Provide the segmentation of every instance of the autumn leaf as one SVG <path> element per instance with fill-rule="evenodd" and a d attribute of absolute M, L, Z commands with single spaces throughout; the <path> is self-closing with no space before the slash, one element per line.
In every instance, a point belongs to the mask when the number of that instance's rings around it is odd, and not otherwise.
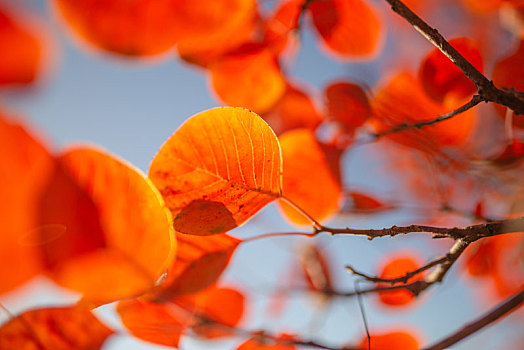
<path fill-rule="evenodd" d="M 131 1 L 119 0 L 52 0 L 51 2 L 55 11 L 75 37 L 96 47 L 110 52 L 129 57 L 154 56 L 165 52 L 174 46 L 177 38 L 177 22 L 178 2 L 174 0 L 158 0 L 154 1 L 142 0 Z"/>
<path fill-rule="evenodd" d="M 419 78 L 426 93 L 432 98 L 437 101 L 442 102 L 449 98 L 460 100 L 471 96 L 477 89 L 474 83 L 452 62 L 439 50 L 439 49 L 434 48 L 423 60 L 419 70 Z M 476 68 L 482 73 L 483 71 L 483 61 L 479 50 L 475 42 L 470 39 L 461 37 L 449 40 L 450 44 Z"/>
<path fill-rule="evenodd" d="M 260 117 L 246 109 L 223 107 L 208 110 L 191 117 L 169 138 L 155 157 L 149 169 L 149 176 L 164 198 L 174 217 L 174 226 L 177 231 L 189 234 L 206 235 L 224 232 L 243 223 L 268 203 L 281 196 L 281 156 L 279 143 L 274 133 Z"/>
<path fill-rule="evenodd" d="M 250 339 L 240 345 L 236 350 L 294 350 L 297 348 L 293 345 L 289 344 L 285 344 L 286 340 L 289 342 L 293 340 L 293 337 L 285 334 L 282 335 L 276 339 L 265 337 L 263 333 L 255 335 Z M 281 338 L 282 342 L 277 341 Z"/>
<path fill-rule="evenodd" d="M 43 230 L 59 234 L 60 227 L 43 227 L 38 224 L 36 200 L 45 185 L 53 167 L 54 160 L 43 145 L 22 125 L 0 113 L 0 165 L 0 199 L 0 221 L 2 225 L 2 232 L 0 236 L 0 287 L 0 294 L 12 290 L 40 272 L 43 267 L 39 259 L 38 246 L 44 242 L 35 237 Z M 17 261 L 17 268 L 13 270 L 12 265 L 13 261 Z"/>
<path fill-rule="evenodd" d="M 211 2 L 204 0 L 171 0 L 176 10 L 172 12 L 173 18 L 173 26 L 175 27 L 179 40 L 179 44 L 189 49 L 198 51 L 214 49 L 224 45 L 228 46 L 230 40 L 236 40 L 235 37 L 246 29 L 251 27 L 256 15 L 257 4 L 255 0 L 218 0 Z"/>
<path fill-rule="evenodd" d="M 25 85 L 34 82 L 41 70 L 42 60 L 43 43 L 36 30 L 35 23 L 29 22 L 22 17 L 11 11 L 2 3 L 0 7 L 0 50 L 2 53 L 0 56 L 0 86 L 16 84 L 21 84 Z"/>
<path fill-rule="evenodd" d="M 302 12 L 303 0 L 289 0 L 280 2 L 272 15 L 264 22 L 264 32 L 263 41 L 271 46 L 275 53 L 281 54 L 289 47 L 296 43 L 293 40 L 292 33 L 298 28 L 300 16 Z"/>
<path fill-rule="evenodd" d="M 232 256 L 241 241 L 224 233 L 208 236 L 199 236 L 180 233 L 176 233 L 178 249 L 177 256 L 165 281 L 160 285 L 155 300 L 170 300 L 179 295 L 194 293 L 208 287 L 216 282 L 229 263 Z"/>
<path fill-rule="evenodd" d="M 13 318 L 0 327 L 0 348 L 5 350 L 38 349 L 71 350 L 69 349 L 88 350 L 101 349 L 107 338 L 114 332 L 103 324 L 86 308 L 79 306 L 72 307 L 46 308 L 27 311 Z"/>
<path fill-rule="evenodd" d="M 174 255 L 175 242 L 171 226 L 171 218 L 157 190 L 138 170 L 106 152 L 88 147 L 71 148 L 56 159 L 57 163 L 53 175 L 40 199 L 40 226 L 60 224 L 65 227 L 65 233 L 53 239 L 42 238 L 46 243 L 41 245 L 43 261 L 53 279 L 61 285 L 81 292 L 88 301 L 102 303 L 142 294 L 152 288 L 158 279 L 170 265 Z"/>
<path fill-rule="evenodd" d="M 407 273 L 416 270 L 422 266 L 419 262 L 417 257 L 410 254 L 403 254 L 401 255 L 388 257 L 380 271 L 379 278 L 392 279 L 402 277 Z M 397 290 L 384 291 L 378 292 L 379 299 L 384 305 L 396 307 L 404 306 L 413 301 L 415 296 L 410 291 L 403 289 L 395 289 Z M 418 274 L 407 281 L 408 283 L 423 279 L 423 274 Z M 385 283 L 381 283 L 378 287 L 385 287 L 390 286 L 393 284 Z"/>
<path fill-rule="evenodd" d="M 415 350 L 419 349 L 419 342 L 416 336 L 412 334 L 414 333 L 403 330 L 401 331 L 390 331 L 382 333 L 370 333 L 371 341 L 371 349 L 382 350 L 380 349 L 397 350 Z M 359 349 L 368 349 L 368 341 L 367 337 L 363 337 L 358 346 Z"/>
<path fill-rule="evenodd" d="M 300 128 L 306 128 L 314 130 L 320 125 L 324 118 L 322 114 L 317 109 L 312 99 L 304 88 L 292 85 L 288 83 L 284 94 L 277 102 L 270 111 L 262 115 L 264 119 L 268 122 L 278 135 L 290 130 Z"/>
<path fill-rule="evenodd" d="M 351 133 L 357 128 L 363 125 L 371 115 L 372 113 L 371 107 L 367 96 L 364 90 L 359 85 L 343 81 L 330 83 L 324 90 L 325 92 L 326 103 L 328 111 L 328 115 L 338 121 L 347 131 Z"/>
<path fill-rule="evenodd" d="M 282 149 L 283 165 L 283 196 L 294 203 L 317 221 L 323 220 L 336 213 L 340 207 L 340 200 L 342 192 L 338 176 L 334 173 L 322 148 L 312 131 L 307 129 L 297 129 L 284 133 L 280 138 L 280 144 Z M 312 224 L 310 220 L 284 201 L 279 201 L 278 205 L 285 217 L 295 224 L 302 225 Z"/>
<path fill-rule="evenodd" d="M 379 133 L 398 127 L 399 125 L 431 120 L 456 108 L 460 105 L 461 101 L 451 101 L 445 105 L 439 103 L 427 96 L 420 83 L 414 76 L 407 72 L 402 72 L 389 79 L 385 83 L 378 91 L 372 101 L 372 105 L 374 112 L 373 123 Z M 476 117 L 474 110 L 469 110 L 454 118 L 425 127 L 421 130 L 410 129 L 386 136 L 390 139 L 407 146 L 427 152 L 432 152 L 443 146 L 457 146 L 463 144 L 472 131 Z"/>
<path fill-rule="evenodd" d="M 367 194 L 361 192 L 351 191 L 347 193 L 352 200 L 352 209 L 359 213 L 375 213 L 384 210 L 392 208 L 386 205 L 377 199 Z"/>
<path fill-rule="evenodd" d="M 372 55 L 376 53 L 379 47 L 379 42 L 381 39 L 382 25 L 373 8 L 365 0 L 326 0 L 324 1 L 313 1 L 309 4 L 308 9 L 312 16 L 313 23 L 321 37 L 322 41 L 333 54 L 338 58 L 364 57 Z"/>
<path fill-rule="evenodd" d="M 275 54 L 268 48 L 261 46 L 260 48 L 226 56 L 209 66 L 209 74 L 211 85 L 218 98 L 227 105 L 248 108 L 258 113 L 264 113 L 272 107 L 285 92 L 286 83 Z"/>
<path fill-rule="evenodd" d="M 198 293 L 174 298 L 170 302 L 160 303 L 138 299 L 118 302 L 117 311 L 121 317 L 124 325 L 133 335 L 139 338 L 156 344 L 177 347 L 181 335 L 190 330 L 201 337 L 210 339 L 231 336 L 231 330 L 242 318 L 244 311 L 244 297 L 237 289 L 212 287 Z"/>

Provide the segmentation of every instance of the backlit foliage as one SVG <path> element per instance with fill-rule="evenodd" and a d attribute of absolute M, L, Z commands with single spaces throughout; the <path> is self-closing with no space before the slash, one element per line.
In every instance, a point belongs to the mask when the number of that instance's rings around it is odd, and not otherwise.
<path fill-rule="evenodd" d="M 292 0 L 270 1 L 240 0 L 46 0 L 54 23 L 45 23 L 25 14 L 24 3 L 12 7 L 0 0 L 0 311 L 0 350 L 103 349 L 116 332 L 155 345 L 185 349 L 189 337 L 209 344 L 210 349 L 224 344 L 238 350 L 292 350 L 301 348 L 414 350 L 436 341 L 433 326 L 462 331 L 451 309 L 457 305 L 428 289 L 462 287 L 476 314 L 523 291 L 524 265 L 523 214 L 524 119 L 519 109 L 524 110 L 524 2 L 520 0 L 403 1 L 450 39 L 446 41 L 472 65 L 461 63 L 440 39 L 417 24 L 414 29 L 392 11 L 403 12 L 396 1 L 344 0 Z M 102 148 L 81 144 L 52 148 L 28 122 L 7 109 L 35 98 L 28 94 L 46 71 L 46 54 L 54 50 L 46 33 L 55 31 L 78 44 L 71 49 L 124 70 L 137 69 L 132 63 L 151 62 L 138 68 L 147 71 L 160 58 L 179 61 L 207 81 L 209 93 L 220 106 L 194 114 L 177 128 L 172 122 L 162 145 L 157 141 L 147 174 Z M 69 297 L 60 307 L 41 302 L 47 296 L 31 286 L 41 280 Z M 521 312 L 496 343 L 501 348 L 519 347 L 519 338 L 512 338 L 523 317 Z M 29 311 L 11 315 L 11 300 L 32 293 Z M 121 326 L 105 326 L 96 316 L 99 307 L 120 317 Z M 399 326 L 399 315 L 406 311 L 424 316 L 424 324 Z M 312 77 L 323 76 L 315 85 L 303 78 L 302 63 L 327 62 L 307 67 Z M 178 91 L 167 91 L 174 101 L 170 115 L 181 115 Z M 149 142 L 149 126 L 156 124 L 156 110 L 148 110 L 148 128 L 139 131 Z M 329 77 L 322 69 L 344 64 L 344 74 Z M 389 244 L 373 245 L 350 235 L 381 239 Z M 125 132 L 97 127 L 116 141 Z M 359 266 L 372 262 L 377 274 L 367 276 Z M 374 295 L 379 301 L 368 315 L 364 306 Z M 270 250 L 262 244 L 249 251 L 250 246 L 271 238 Z M 360 306 L 356 314 L 343 302 L 348 300 Z M 432 312 L 448 301 L 436 322 Z M 191 82 L 180 80 L 182 89 L 190 89 Z M 426 38 L 411 36 L 417 28 Z M 35 117 L 35 126 L 47 123 Z M 343 313 L 330 319 L 333 310 Z"/>

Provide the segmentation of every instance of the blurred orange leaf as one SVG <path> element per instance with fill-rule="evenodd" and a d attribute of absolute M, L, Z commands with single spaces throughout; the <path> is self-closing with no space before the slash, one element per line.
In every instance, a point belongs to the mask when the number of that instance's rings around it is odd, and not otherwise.
<path fill-rule="evenodd" d="M 42 349 L 65 350 L 77 349 L 82 350 L 93 350 L 100 349 L 108 337 L 113 334 L 113 331 L 100 322 L 88 309 L 78 306 L 72 307 L 46 308 L 27 311 L 9 321 L 0 327 L 0 349 L 25 350 Z"/>
<path fill-rule="evenodd" d="M 285 92 L 286 84 L 278 63 L 277 58 L 273 52 L 265 47 L 260 48 L 226 56 L 209 66 L 211 85 L 220 100 L 228 105 L 248 108 L 258 113 L 263 113 L 270 109 Z"/>
<path fill-rule="evenodd" d="M 177 347 L 180 337 L 187 329 L 191 329 L 198 336 L 209 339 L 230 336 L 231 332 L 230 328 L 235 326 L 243 316 L 244 308 L 244 296 L 236 290 L 229 288 L 221 288 L 213 287 L 195 294 L 175 298 L 169 302 L 163 303 L 156 303 L 137 299 L 129 301 L 122 301 L 117 304 L 117 311 L 121 317 L 124 325 L 134 336 L 150 342 L 163 345 Z"/>
<path fill-rule="evenodd" d="M 40 237 L 46 243 L 41 245 L 43 260 L 51 275 L 57 283 L 83 293 L 85 299 L 97 303 L 103 303 L 142 294 L 153 287 L 158 279 L 170 265 L 174 255 L 175 244 L 171 219 L 159 193 L 139 171 L 108 153 L 88 147 L 77 147 L 69 150 L 59 157 L 54 173 L 40 200 L 40 225 L 61 225 L 66 228 L 61 236 Z M 47 229 L 39 235 L 49 234 Z"/>
<path fill-rule="evenodd" d="M 390 332 L 371 334 L 371 349 L 382 350 L 388 349 L 389 350 L 415 350 L 419 349 L 419 342 L 416 337 L 411 332 L 401 331 L 394 331 Z M 368 341 L 367 337 L 363 337 L 361 341 L 358 346 L 359 348 L 364 349 L 368 349 Z"/>
<path fill-rule="evenodd" d="M 9 12 L 1 3 L 0 10 L 0 50 L 2 53 L 0 56 L 0 86 L 4 85 L 19 84 L 30 84 L 36 79 L 41 67 L 42 61 L 42 44 L 35 32 L 35 28 L 31 28 L 13 13 Z"/>
<path fill-rule="evenodd" d="M 380 278 L 391 279 L 402 277 L 407 273 L 415 270 L 423 266 L 418 262 L 418 258 L 412 255 L 405 254 L 396 256 L 389 257 L 381 269 L 379 276 Z M 379 300 L 384 304 L 393 307 L 404 306 L 412 302 L 415 296 L 410 291 L 403 289 L 398 289 L 396 290 L 384 291 L 378 292 Z M 408 283 L 423 279 L 423 274 L 421 273 L 408 280 Z M 385 287 L 390 286 L 393 284 L 383 283 L 378 286 Z"/>
<path fill-rule="evenodd" d="M 0 199 L 0 221 L 2 225 L 2 234 L 0 234 L 0 284 L 0 294 L 11 290 L 35 275 L 43 268 L 39 259 L 38 247 L 42 242 L 32 238 L 41 230 L 45 230 L 45 227 L 39 227 L 37 220 L 37 208 L 36 201 L 52 169 L 54 160 L 41 143 L 37 140 L 21 125 L 8 119 L 0 112 L 0 165 Z M 18 266 L 13 270 L 12 265 L 15 260 Z"/>
<path fill-rule="evenodd" d="M 264 31 L 264 36 L 263 41 L 271 45 L 274 49 L 276 53 L 282 53 L 290 43 L 291 35 L 297 28 L 299 24 L 298 22 L 302 12 L 303 0 L 287 0 L 280 2 L 273 15 L 265 22 Z"/>
<path fill-rule="evenodd" d="M 302 245 L 299 254 L 300 263 L 302 270 L 302 272 L 310 289 L 314 291 L 323 292 L 330 292 L 334 290 L 332 283 L 332 277 L 327 257 L 321 250 L 318 244 L 307 243 Z"/>
<path fill-rule="evenodd" d="M 216 282 L 229 263 L 230 259 L 241 241 L 224 233 L 208 236 L 200 236 L 177 233 L 178 254 L 175 260 L 165 282 L 163 282 L 158 293 L 157 299 L 164 300 L 169 300 L 179 295 L 197 292 L 208 287 Z"/>
<path fill-rule="evenodd" d="M 367 56 L 376 53 L 381 35 L 382 29 L 382 25 L 373 8 L 365 0 L 325 0 L 323 1 L 313 1 L 309 4 L 308 9 L 311 13 L 314 25 L 318 31 L 325 45 L 339 57 L 356 57 Z"/>
<path fill-rule="evenodd" d="M 307 129 L 296 129 L 284 133 L 280 138 L 283 161 L 283 196 L 290 200 L 316 220 L 320 221 L 336 213 L 340 206 L 340 199 L 342 192 L 338 175 L 334 173 L 323 149 L 316 139 L 314 133 Z M 286 218 L 295 224 L 304 225 L 312 223 L 294 208 L 284 201 L 279 201 L 279 206 Z"/>
<path fill-rule="evenodd" d="M 226 45 L 232 40 L 240 33 L 245 32 L 246 28 L 251 27 L 256 15 L 257 4 L 255 0 L 216 0 L 212 2 L 204 0 L 172 0 L 174 12 L 172 10 L 173 24 L 179 39 L 179 43 L 189 49 L 198 51 L 211 49 Z"/>
<path fill-rule="evenodd" d="M 270 338 L 266 337 L 262 334 L 260 335 L 255 335 L 250 339 L 240 345 L 236 350 L 294 350 L 297 348 L 293 345 L 284 344 Z M 284 334 L 279 337 L 280 339 L 285 340 L 292 340 L 293 337 Z"/>
<path fill-rule="evenodd" d="M 174 0 L 158 0 L 154 1 L 144 0 L 129 1 L 125 0 L 52 0 L 56 13 L 62 18 L 70 30 L 77 36 L 97 47 L 118 54 L 128 56 L 148 56 L 160 54 L 168 50 L 174 46 L 177 36 L 178 2 Z"/>
<path fill-rule="evenodd" d="M 169 138 L 155 157 L 149 171 L 149 176 L 162 194 L 174 217 L 174 226 L 177 231 L 190 234 L 206 235 L 224 232 L 241 224 L 247 220 L 268 203 L 281 196 L 281 155 L 279 143 L 275 135 L 268 125 L 256 114 L 248 110 L 240 108 L 223 107 L 208 110 L 191 117 Z"/>
<path fill-rule="evenodd" d="M 423 59 L 419 72 L 419 78 L 427 94 L 436 101 L 442 102 L 451 96 L 451 98 L 460 100 L 471 96 L 477 89 L 474 83 L 448 58 L 439 49 L 435 48 Z M 470 39 L 461 37 L 449 40 L 450 44 L 476 68 L 482 73 L 483 71 L 483 61 L 479 50 L 475 42 Z"/>
<path fill-rule="evenodd" d="M 329 116 L 333 118 L 342 124 L 346 128 L 348 132 L 352 132 L 357 128 L 363 125 L 372 114 L 371 107 L 365 92 L 359 85 L 343 81 L 339 82 L 334 82 L 328 85 L 325 89 L 325 93 L 328 111 Z"/>
<path fill-rule="evenodd" d="M 518 48 L 515 52 L 499 61 L 495 65 L 492 77 L 495 84 L 500 88 L 511 88 L 524 94 L 524 79 L 521 78 L 524 76 L 524 39 L 520 43 Z M 520 128 L 524 128 L 524 117 L 516 114 L 513 118 L 513 125 Z M 496 104 L 496 110 L 501 117 L 505 117 L 507 108 Z"/>
<path fill-rule="evenodd" d="M 436 102 L 427 96 L 418 80 L 408 72 L 401 72 L 388 81 L 376 94 L 372 102 L 374 113 L 374 122 L 378 133 L 383 132 L 407 123 L 407 124 L 430 120 L 451 111 L 459 106 L 461 101 L 452 101 L 448 104 L 444 105 Z M 434 151 L 440 146 L 455 146 L 464 143 L 472 130 L 476 116 L 473 108 L 451 119 L 428 126 L 420 130 L 411 129 L 386 136 L 399 143 L 428 152 Z"/>
<path fill-rule="evenodd" d="M 291 129 L 304 128 L 315 130 L 318 125 L 322 122 L 323 116 L 317 110 L 312 100 L 308 94 L 298 87 L 288 84 L 284 94 L 269 112 L 265 113 L 263 117 L 271 126 L 278 135 Z"/>
<path fill-rule="evenodd" d="M 363 193 L 359 192 L 352 191 L 347 194 L 352 198 L 353 204 L 353 210 L 361 213 L 365 213 L 376 212 L 385 209 L 390 209 L 385 204 L 375 198 Z"/>

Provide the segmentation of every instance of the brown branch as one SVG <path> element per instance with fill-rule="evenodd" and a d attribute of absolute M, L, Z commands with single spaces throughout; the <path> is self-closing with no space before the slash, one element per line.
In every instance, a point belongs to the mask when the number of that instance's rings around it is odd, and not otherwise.
<path fill-rule="evenodd" d="M 438 350 L 445 349 L 457 343 L 481 329 L 490 324 L 519 307 L 524 301 L 524 288 L 522 290 L 508 299 L 480 318 L 466 325 L 454 333 L 441 340 L 423 349 L 427 350 Z"/>
<path fill-rule="evenodd" d="M 411 25 L 455 64 L 477 87 L 479 95 L 486 101 L 494 102 L 510 108 L 517 114 L 524 115 L 524 100 L 518 97 L 519 95 L 499 89 L 487 78 L 479 71 L 452 46 L 449 43 L 437 30 L 431 27 L 399 0 L 386 0 L 390 5 L 392 10 L 408 21 Z"/>
<path fill-rule="evenodd" d="M 381 137 L 392 134 L 404 131 L 411 129 L 420 129 L 427 126 L 436 124 L 438 123 L 452 118 L 474 107 L 482 101 L 486 101 L 482 96 L 478 95 L 474 95 L 467 103 L 456 109 L 448 113 L 439 116 L 431 120 L 423 121 L 415 123 L 409 124 L 405 123 L 395 126 L 388 130 L 377 133 L 371 134 L 375 140 Z"/>
<path fill-rule="evenodd" d="M 376 229 L 355 229 L 347 227 L 345 228 L 333 228 L 322 225 L 319 229 L 315 229 L 315 233 L 325 232 L 332 235 L 341 234 L 361 235 L 366 236 L 371 240 L 378 237 L 393 236 L 417 232 L 423 232 L 432 233 L 435 238 L 451 238 L 456 240 L 465 238 L 477 240 L 481 238 L 516 232 L 524 231 L 524 217 L 519 218 L 503 220 L 467 226 L 467 227 L 458 228 L 456 227 L 452 228 L 438 227 L 422 225 L 394 226 L 388 228 Z"/>

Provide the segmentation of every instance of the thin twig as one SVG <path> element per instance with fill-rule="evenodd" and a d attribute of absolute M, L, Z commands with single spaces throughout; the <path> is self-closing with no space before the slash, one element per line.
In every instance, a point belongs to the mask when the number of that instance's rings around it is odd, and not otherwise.
<path fill-rule="evenodd" d="M 405 123 L 392 127 L 391 129 L 376 133 L 373 134 L 374 140 L 384 136 L 392 134 L 401 132 L 412 129 L 420 129 L 424 127 L 436 124 L 443 121 L 448 120 L 474 107 L 481 102 L 486 100 L 482 96 L 478 95 L 474 95 L 467 103 L 456 109 L 448 113 L 439 116 L 433 119 L 410 124 Z"/>
<path fill-rule="evenodd" d="M 408 21 L 411 25 L 455 64 L 476 86 L 478 90 L 478 94 L 486 101 L 495 102 L 510 108 L 517 114 L 524 115 L 524 100 L 520 98 L 518 94 L 513 93 L 509 90 L 502 90 L 495 87 L 492 81 L 487 78 L 479 71 L 466 59 L 435 29 L 431 27 L 399 0 L 386 0 L 390 5 L 392 10 Z"/>
<path fill-rule="evenodd" d="M 481 329 L 490 324 L 519 307 L 524 301 L 524 289 L 519 291 L 519 292 L 500 304 L 489 312 L 478 319 L 466 325 L 457 331 L 436 343 L 424 348 L 426 350 L 438 350 L 445 349 L 457 343 Z"/>

